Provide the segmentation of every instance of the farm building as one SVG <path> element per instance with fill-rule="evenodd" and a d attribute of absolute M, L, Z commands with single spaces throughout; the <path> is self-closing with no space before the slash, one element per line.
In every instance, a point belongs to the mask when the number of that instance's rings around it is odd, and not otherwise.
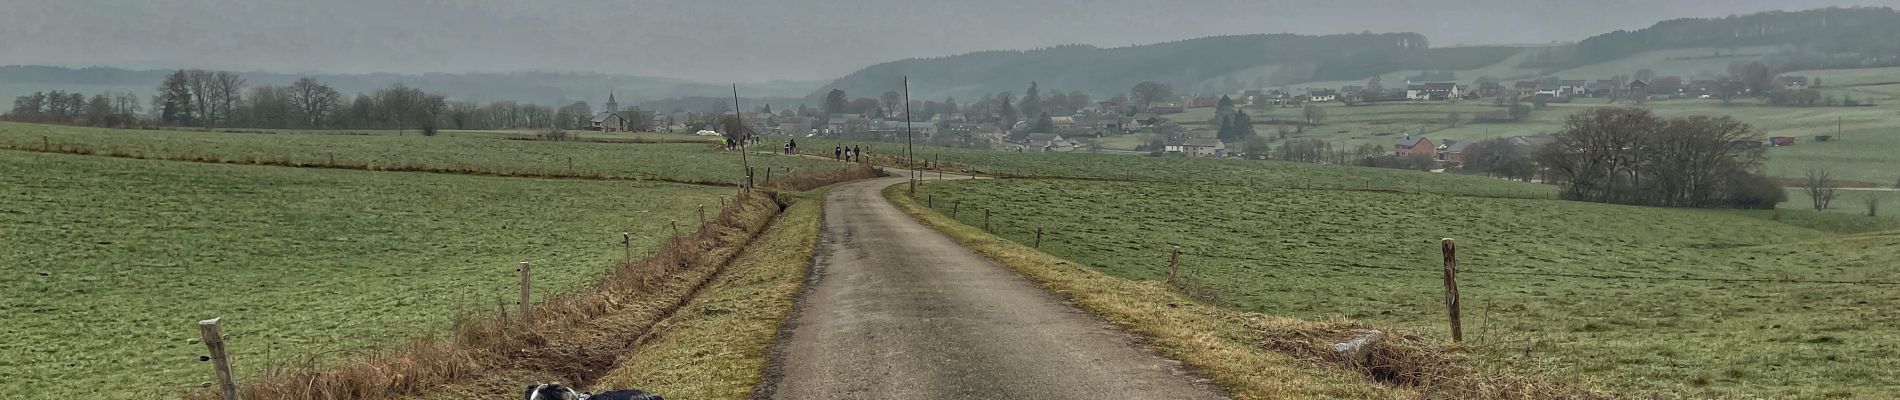
<path fill-rule="evenodd" d="M 1468 141 L 1449 141 L 1437 150 L 1437 160 L 1455 164 L 1463 165 L 1465 152 L 1472 143 Z"/>
<path fill-rule="evenodd" d="M 1058 135 L 1049 133 L 1031 133 L 1025 139 L 1024 149 L 1028 151 L 1041 152 L 1065 152 L 1074 151 L 1074 144 Z"/>
<path fill-rule="evenodd" d="M 1436 145 L 1428 139 L 1422 136 L 1415 137 L 1409 134 L 1394 145 L 1394 155 L 1401 157 L 1436 157 L 1437 153 Z"/>

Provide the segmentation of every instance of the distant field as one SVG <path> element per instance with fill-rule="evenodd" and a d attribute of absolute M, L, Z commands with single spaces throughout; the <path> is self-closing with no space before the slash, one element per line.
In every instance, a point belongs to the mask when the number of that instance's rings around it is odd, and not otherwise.
<path fill-rule="evenodd" d="M 743 179 L 740 154 L 719 150 L 715 144 L 635 144 L 502 140 L 490 133 L 457 133 L 439 137 L 372 135 L 217 133 L 169 131 L 124 130 L 11 123 L 0 123 L 0 146 L 8 145 L 37 148 L 44 139 L 54 144 L 83 145 L 102 151 L 119 151 L 158 157 L 207 155 L 223 159 L 260 158 L 265 159 L 284 158 L 300 162 L 323 163 L 333 157 L 338 164 L 416 164 L 447 168 L 479 168 L 512 171 L 558 173 L 573 171 L 620 178 L 659 178 L 692 181 L 738 182 Z M 788 169 L 833 168 L 836 163 L 792 157 L 754 156 L 749 160 L 762 171 L 769 166 L 780 173 Z M 666 135 L 670 138 L 687 138 L 682 135 Z"/>
<path fill-rule="evenodd" d="M 105 398 L 148 398 L 210 380 L 210 366 L 195 360 L 205 349 L 190 340 L 199 336 L 193 321 L 222 315 L 239 375 L 251 376 L 272 362 L 294 362 L 313 356 L 320 362 L 400 344 L 407 338 L 445 332 L 451 315 L 510 303 L 516 286 L 515 262 L 532 261 L 539 294 L 578 289 L 623 258 L 620 232 L 633 232 L 636 256 L 669 235 L 668 219 L 692 226 L 697 204 L 715 205 L 730 189 L 680 184 L 503 178 L 206 164 L 0 150 L 0 234 L 8 245 L 0 253 L 0 302 L 0 330 L 10 338 L 0 344 L 0 390 L 19 394 L 49 383 L 98 388 Z M 217 134 L 227 147 L 178 147 L 203 151 L 258 151 L 315 143 L 347 151 L 370 151 L 376 144 L 445 145 L 456 141 L 424 138 L 372 141 L 372 145 L 346 145 L 316 136 Z M 203 136 L 76 131 L 61 134 L 141 146 L 219 144 Z"/>
<path fill-rule="evenodd" d="M 1029 244 L 1037 227 L 1045 229 L 1041 249 L 1121 277 L 1153 280 L 1165 276 L 1170 246 L 1181 247 L 1183 270 L 1235 308 L 1314 319 L 1345 317 L 1401 326 L 1446 340 L 1437 239 L 1458 238 L 1466 334 L 1484 359 L 1590 383 L 1622 393 L 1671 393 L 1690 397 L 1861 398 L 1900 391 L 1900 380 L 1885 372 L 1900 367 L 1900 357 L 1892 347 L 1900 319 L 1880 305 L 1900 301 L 1897 287 L 1852 284 L 1723 282 L 1689 280 L 1609 279 L 1535 274 L 1574 274 L 1695 279 L 1786 279 L 1899 281 L 1900 236 L 1893 233 L 1838 236 L 1777 222 L 1771 212 L 1662 209 L 1547 200 L 1504 199 L 1350 191 L 1314 191 L 1194 182 L 958 181 L 925 185 L 917 197 L 933 196 L 937 205 L 960 203 L 962 222 L 979 226 L 987 209 L 1004 237 Z M 1817 214 L 1782 211 L 1802 224 L 1826 224 L 1806 219 Z"/>
<path fill-rule="evenodd" d="M 971 166 L 983 171 L 1032 176 L 1207 182 L 1233 186 L 1308 187 L 1334 189 L 1373 190 L 1532 198 L 1553 198 L 1556 192 L 1553 186 L 1509 181 L 1479 176 L 1272 161 L 1070 153 L 1033 154 L 920 146 L 916 150 L 918 160 L 931 159 Z M 877 143 L 875 148 L 867 147 L 867 153 L 902 155 L 902 144 Z"/>

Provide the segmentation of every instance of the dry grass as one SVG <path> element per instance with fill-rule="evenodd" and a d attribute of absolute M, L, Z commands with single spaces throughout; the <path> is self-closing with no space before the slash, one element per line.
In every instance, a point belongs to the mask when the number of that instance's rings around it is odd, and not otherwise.
<path fill-rule="evenodd" d="M 887 174 L 883 171 L 875 167 L 861 164 L 828 170 L 809 171 L 788 176 L 775 177 L 760 184 L 761 187 L 787 191 L 805 191 L 815 189 L 835 183 L 848 181 L 881 177 Z"/>
<path fill-rule="evenodd" d="M 822 191 L 805 195 L 786 211 L 719 276 L 712 287 L 672 318 L 662 323 L 650 344 L 627 356 L 620 366 L 599 381 L 598 388 L 640 387 L 678 399 L 744 399 L 754 391 L 768 364 L 767 355 L 784 321 L 789 317 L 808 272 L 821 223 Z"/>
<path fill-rule="evenodd" d="M 1605 397 L 1586 390 L 1555 385 L 1542 378 L 1487 371 L 1465 360 L 1458 347 L 1430 343 L 1409 332 L 1350 321 L 1318 322 L 1231 310 L 1201 302 L 1164 282 L 1120 279 L 995 236 L 935 213 L 893 187 L 885 192 L 887 198 L 923 222 L 951 236 L 969 248 L 1014 269 L 1119 326 L 1150 339 L 1149 344 L 1164 355 L 1184 362 L 1229 388 L 1238 399 L 1333 398 L 1369 399 L 1454 398 L 1462 399 L 1592 399 Z M 1363 365 L 1333 353 L 1330 345 L 1350 339 L 1357 331 L 1377 328 L 1391 337 L 1372 348 L 1370 362 Z"/>
<path fill-rule="evenodd" d="M 513 395 L 524 379 L 555 380 L 577 386 L 590 385 L 620 364 L 621 359 L 655 338 L 656 327 L 693 301 L 789 204 L 791 196 L 768 190 L 745 191 L 692 234 L 670 239 L 646 258 L 621 264 L 591 290 L 555 296 L 530 308 L 528 319 L 508 312 L 512 307 L 498 305 L 494 313 L 458 315 L 449 338 L 419 338 L 407 346 L 330 369 L 286 368 L 240 385 L 240 397 L 251 400 L 300 399 L 380 399 L 415 396 L 454 398 Z M 855 178 L 856 174 L 819 172 L 815 177 L 787 177 L 791 181 L 829 184 Z M 184 393 L 187 399 L 215 399 L 217 394 L 208 390 Z"/>
<path fill-rule="evenodd" d="M 478 378 L 493 371 L 535 371 L 559 377 L 565 382 L 584 384 L 613 367 L 619 356 L 630 351 L 655 322 L 659 322 L 690 300 L 700 287 L 770 220 L 782 206 L 772 192 L 748 192 L 690 235 L 671 239 L 643 260 L 623 264 L 589 291 L 552 297 L 530 309 L 530 319 L 510 314 L 504 306 L 491 315 L 464 315 L 456 318 L 450 338 L 421 338 L 407 347 L 331 369 L 299 371 L 256 379 L 241 386 L 241 397 L 255 400 L 286 399 L 373 399 L 422 394 L 430 388 Z M 211 392 L 192 392 L 187 398 L 214 399 Z M 512 388 L 496 388 L 501 394 Z"/>

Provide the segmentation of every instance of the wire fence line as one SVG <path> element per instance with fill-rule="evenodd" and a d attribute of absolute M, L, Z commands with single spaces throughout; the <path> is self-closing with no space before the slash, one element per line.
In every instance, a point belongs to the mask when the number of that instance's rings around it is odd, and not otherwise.
<path fill-rule="evenodd" d="M 1645 276 L 1641 275 L 1547 272 L 1476 270 L 1460 268 L 1457 273 L 1464 274 L 1616 280 L 1634 280 L 1688 282 L 1792 284 L 1847 285 L 1900 286 L 1900 281 L 1812 279 L 1740 278 Z M 1391 271 L 1437 275 L 1444 272 L 1439 268 L 1413 268 L 1353 263 L 1337 263 L 1219 254 L 1182 250 L 1181 256 L 1256 263 Z M 1101 249 L 1110 246 L 1099 243 L 1092 243 L 1079 237 L 1046 228 L 1041 230 L 1044 244 L 1060 241 L 1069 245 Z M 1005 222 L 993 224 L 991 232 L 999 235 L 1008 234 L 1036 235 L 1037 228 L 1012 228 Z"/>

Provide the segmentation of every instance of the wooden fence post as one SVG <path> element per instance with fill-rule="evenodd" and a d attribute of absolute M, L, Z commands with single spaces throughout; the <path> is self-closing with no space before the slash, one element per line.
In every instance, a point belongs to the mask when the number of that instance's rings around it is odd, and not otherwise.
<path fill-rule="evenodd" d="M 991 216 L 990 210 L 986 209 L 984 211 L 984 220 L 983 227 L 986 232 L 991 232 L 990 222 Z"/>
<path fill-rule="evenodd" d="M 331 166 L 335 166 L 336 164 L 335 159 L 334 152 L 330 152 L 329 154 L 328 152 L 328 165 Z"/>
<path fill-rule="evenodd" d="M 1042 239 L 1043 233 L 1043 227 L 1038 227 L 1035 232 L 1035 239 L 1033 247 L 1035 248 L 1039 248 Z"/>
<path fill-rule="evenodd" d="M 1454 342 L 1462 342 L 1462 330 L 1460 316 L 1460 309 L 1459 294 L 1456 281 L 1456 268 L 1455 245 L 1452 238 L 1444 238 L 1442 242 L 1442 251 L 1444 256 L 1443 275 L 1446 303 L 1449 316 L 1450 328 Z"/>
<path fill-rule="evenodd" d="M 568 166 L 567 167 L 568 173 L 572 174 L 574 170 L 573 161 L 573 156 L 572 158 L 571 156 L 567 158 L 567 162 Z"/>
<path fill-rule="evenodd" d="M 706 221 L 706 218 L 703 204 L 698 205 L 698 212 L 699 224 L 704 225 Z"/>
<path fill-rule="evenodd" d="M 520 262 L 518 268 L 520 279 L 520 284 L 519 313 L 523 322 L 529 321 L 529 310 L 531 303 L 531 287 L 530 264 L 527 262 Z"/>
<path fill-rule="evenodd" d="M 1169 282 L 1175 282 L 1178 273 L 1179 265 L 1179 246 L 1174 246 L 1171 254 L 1168 279 Z"/>
<path fill-rule="evenodd" d="M 763 182 L 769 183 L 771 181 L 772 173 L 772 169 L 771 167 L 767 167 Z"/>
<path fill-rule="evenodd" d="M 629 262 L 631 261 L 631 247 L 630 232 L 623 232 L 623 245 L 625 252 L 625 257 L 624 261 Z"/>
<path fill-rule="evenodd" d="M 220 390 L 224 399 L 229 400 L 237 400 L 237 390 L 235 381 L 231 373 L 230 364 L 226 351 L 224 341 L 221 335 L 221 317 L 198 321 L 201 332 L 202 341 L 207 347 L 210 354 L 200 359 L 213 362 Z"/>
<path fill-rule="evenodd" d="M 677 220 L 668 220 L 673 232 L 673 236 L 679 236 L 679 229 L 677 225 Z"/>
<path fill-rule="evenodd" d="M 928 194 L 927 197 L 927 207 L 935 209 L 934 208 L 934 194 Z"/>
<path fill-rule="evenodd" d="M 722 194 L 723 195 L 719 195 L 719 196 L 721 203 L 720 207 L 722 208 L 722 209 L 726 207 L 726 196 Z"/>
<path fill-rule="evenodd" d="M 960 205 L 960 200 L 956 200 L 958 201 L 953 202 L 953 207 L 951 211 L 951 216 L 953 219 L 957 216 Z"/>

